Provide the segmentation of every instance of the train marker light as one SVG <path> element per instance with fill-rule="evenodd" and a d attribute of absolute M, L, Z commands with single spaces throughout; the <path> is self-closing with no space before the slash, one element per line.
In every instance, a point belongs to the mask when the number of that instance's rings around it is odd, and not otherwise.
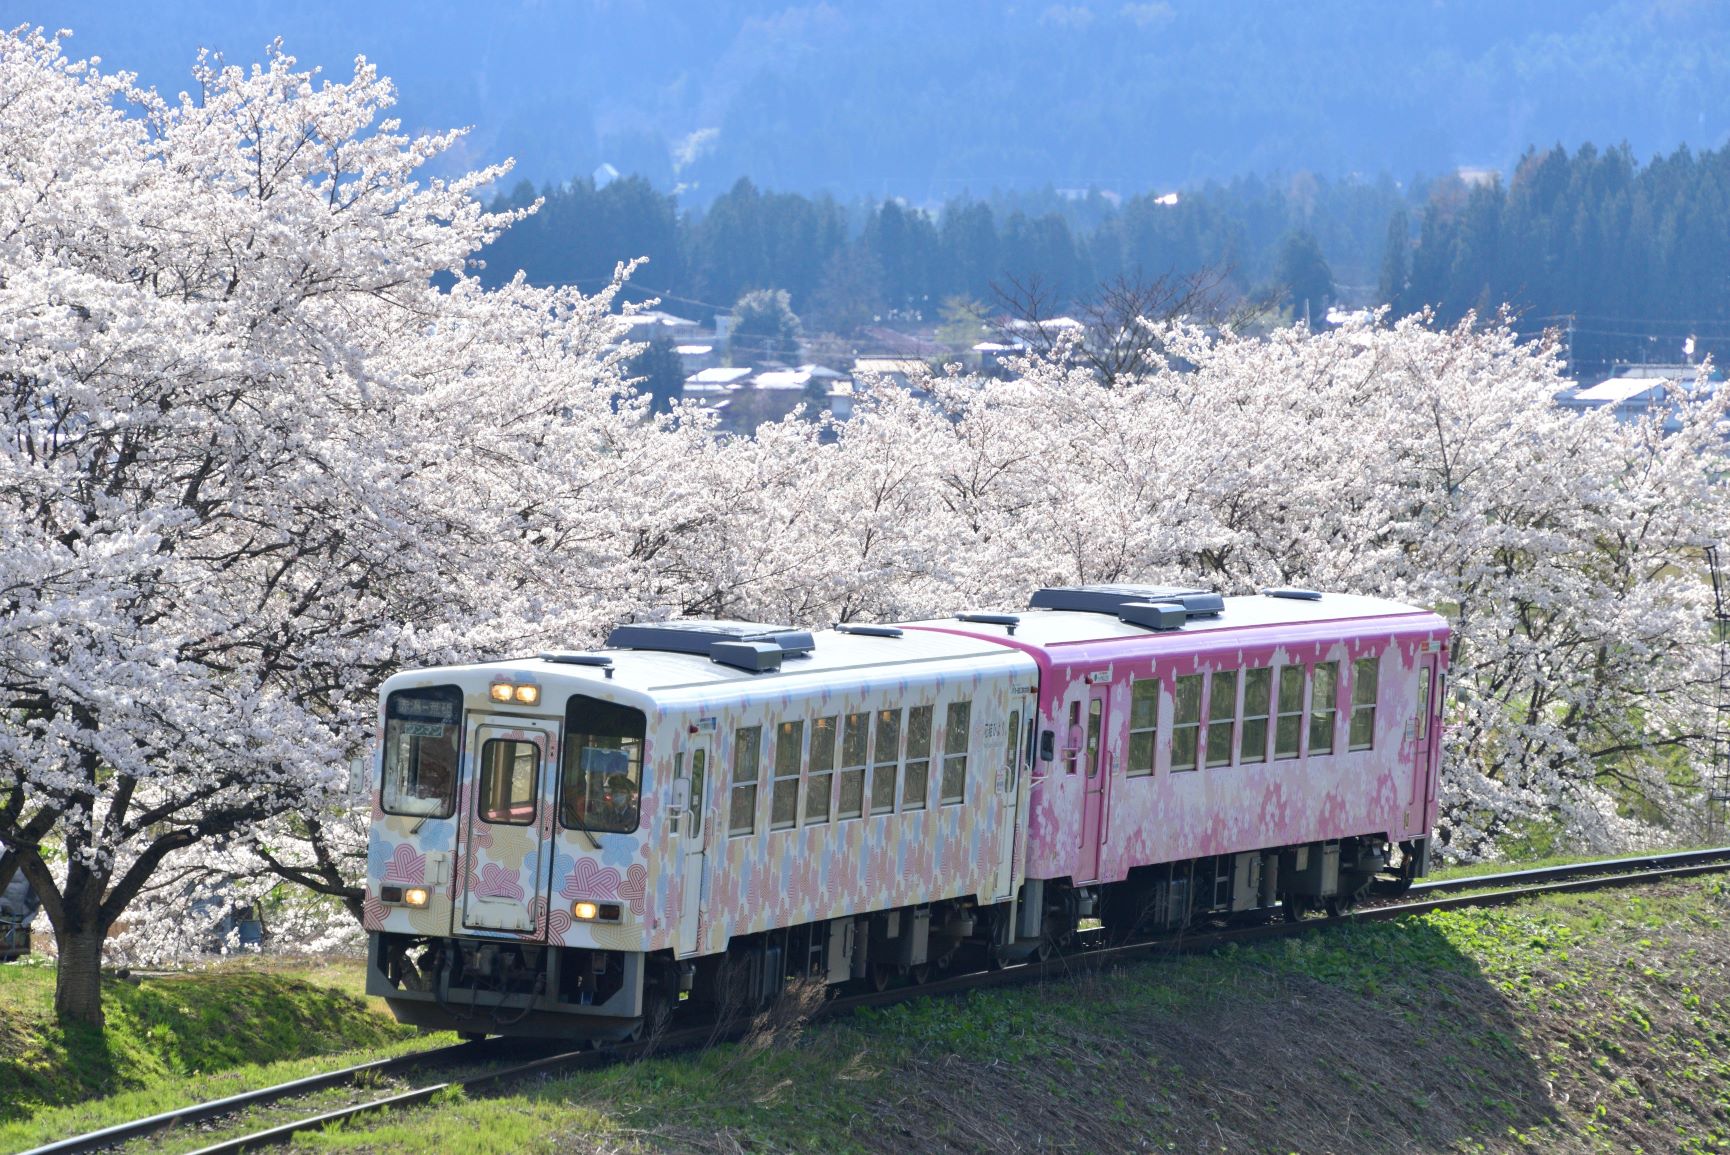
<path fill-rule="evenodd" d="M 426 906 L 429 900 L 429 891 L 423 887 L 411 887 L 404 890 L 403 895 L 403 900 L 406 905 L 419 908 Z"/>
<path fill-rule="evenodd" d="M 588 921 L 596 919 L 599 914 L 598 904 L 587 901 L 578 901 L 573 904 L 572 913 L 576 919 Z"/>
<path fill-rule="evenodd" d="M 503 682 L 491 684 L 490 693 L 492 700 L 499 702 L 512 702 L 514 688 L 511 683 Z"/>
<path fill-rule="evenodd" d="M 540 692 L 538 685 L 528 684 L 519 684 L 514 687 L 514 698 L 519 703 L 532 706 L 538 704 Z"/>

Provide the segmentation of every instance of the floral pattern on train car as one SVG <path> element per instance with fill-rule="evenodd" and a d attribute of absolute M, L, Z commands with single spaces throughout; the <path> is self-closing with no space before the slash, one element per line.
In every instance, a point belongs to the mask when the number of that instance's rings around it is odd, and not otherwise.
<path fill-rule="evenodd" d="M 1057 732 L 1059 759 L 1038 769 L 1029 822 L 1028 877 L 1070 877 L 1079 881 L 1116 881 L 1138 865 L 1368 834 L 1388 834 L 1396 839 L 1426 836 L 1435 815 L 1418 762 L 1413 717 L 1418 693 L 1419 653 L 1445 643 L 1446 628 L 1425 614 L 1405 619 L 1291 627 L 1236 636 L 1226 631 L 1175 637 L 1168 635 L 1092 647 L 1086 659 L 1050 665 L 1042 685 L 1041 725 Z M 1198 706 L 1194 690 L 1187 698 L 1203 722 L 1193 725 L 1192 768 L 1172 768 L 1179 679 L 1217 672 L 1236 674 L 1228 762 L 1210 766 L 1205 756 L 1211 703 Z M 1072 702 L 1086 701 L 1100 670 L 1110 670 L 1104 741 L 1104 804 L 1097 831 L 1085 829 L 1085 765 L 1070 773 L 1062 756 Z M 1277 757 L 1273 745 L 1280 719 L 1279 670 L 1302 669 L 1305 694 L 1313 693 L 1316 666 L 1333 664 L 1332 753 L 1312 756 L 1308 730 L 1315 704 L 1307 699 L 1299 718 L 1300 751 L 1292 757 Z M 1128 760 L 1134 685 L 1149 678 L 1158 682 L 1158 734 L 1151 773 L 1133 774 Z M 1242 746 L 1245 720 L 1244 671 L 1270 669 L 1262 758 L 1248 759 Z M 1353 668 L 1358 659 L 1376 659 L 1374 707 L 1360 722 L 1374 734 L 1368 749 L 1347 749 L 1353 709 Z M 1087 851 L 1089 833 L 1099 838 L 1096 875 Z"/>
<path fill-rule="evenodd" d="M 1012 851 L 1013 826 L 1002 821 L 1004 806 L 1014 806 L 1014 791 L 1004 792 L 1005 727 L 1014 685 L 1030 683 L 1031 663 L 1007 652 L 957 663 L 942 673 L 903 677 L 894 682 L 784 689 L 776 694 L 750 694 L 700 705 L 697 712 L 714 719 L 716 769 L 707 792 L 706 848 L 711 862 L 697 953 L 721 951 L 731 937 L 767 929 L 976 894 L 990 902 L 1004 858 Z M 816 719 L 835 719 L 838 732 L 856 715 L 869 721 L 857 817 L 841 817 L 841 774 L 849 768 L 841 752 L 824 772 L 831 792 L 826 821 L 806 822 L 807 792 L 812 781 L 811 737 Z M 803 721 L 794 822 L 784 829 L 772 829 L 776 726 L 786 720 Z M 907 707 L 931 706 L 932 728 L 923 807 L 909 808 L 905 775 Z M 749 820 L 733 821 L 734 790 L 749 791 L 736 783 L 739 731 L 761 726 L 755 752 L 759 772 Z M 944 759 L 959 756 L 947 728 L 950 706 L 966 702 L 964 731 L 967 737 L 964 785 L 958 801 L 944 801 Z M 896 757 L 888 760 L 878 749 L 877 713 L 886 709 L 898 710 Z M 896 778 L 894 802 L 882 813 L 872 813 L 873 778 L 892 771 Z M 674 876 L 666 910 L 683 909 L 682 878 Z M 669 943 L 671 934 L 657 934 L 653 945 Z"/>

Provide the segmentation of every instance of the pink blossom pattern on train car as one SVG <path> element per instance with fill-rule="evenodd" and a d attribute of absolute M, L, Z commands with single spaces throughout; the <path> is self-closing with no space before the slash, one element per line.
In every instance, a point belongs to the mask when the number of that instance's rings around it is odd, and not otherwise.
<path fill-rule="evenodd" d="M 999 810 L 1010 796 L 999 791 L 1005 753 L 1002 725 L 1008 714 L 1014 666 L 995 658 L 958 669 L 886 686 L 829 686 L 804 699 L 787 696 L 702 707 L 701 714 L 716 717 L 716 784 L 709 801 L 711 882 L 699 951 L 721 950 L 730 937 L 780 926 L 991 891 L 1000 857 L 1009 851 Z M 927 772 L 927 803 L 923 809 L 901 809 L 901 758 L 895 761 L 898 806 L 890 813 L 870 814 L 870 768 L 866 776 L 862 817 L 804 824 L 804 787 L 810 782 L 809 737 L 813 718 L 864 714 L 869 722 L 878 708 L 933 705 L 933 747 Z M 801 766 L 798 825 L 770 831 L 774 726 L 783 719 L 804 719 L 806 735 Z M 733 737 L 741 725 L 765 728 L 753 833 L 731 836 L 727 829 L 733 781 Z M 949 704 L 969 702 L 966 783 L 962 803 L 942 802 L 943 731 Z M 868 763 L 879 760 L 874 734 Z"/>
<path fill-rule="evenodd" d="M 1413 745 L 1409 726 L 1417 693 L 1417 657 L 1424 643 L 1445 635 L 1427 622 L 1394 630 L 1370 624 L 1344 640 L 1325 628 L 1277 644 L 1235 645 L 1227 632 L 1161 640 L 1151 656 L 1098 658 L 1050 670 L 1041 704 L 1042 726 L 1057 730 L 1062 747 L 1070 702 L 1087 698 L 1087 672 L 1110 665 L 1112 677 L 1105 742 L 1109 768 L 1098 877 L 1105 882 L 1120 879 L 1135 865 L 1364 834 L 1389 834 L 1396 838 L 1422 836 L 1433 814 L 1412 795 Z M 1242 761 L 1240 716 L 1234 712 L 1230 764 L 1172 772 L 1168 742 L 1177 677 L 1203 672 L 1271 667 L 1298 665 L 1310 672 L 1318 662 L 1338 662 L 1333 754 L 1266 761 Z M 1035 792 L 1030 829 L 1027 877 L 1071 877 L 1081 881 L 1084 767 L 1068 774 L 1060 752 Z M 1132 680 L 1156 677 L 1160 685 L 1158 758 L 1153 775 L 1129 777 L 1125 765 Z M 1351 707 L 1349 672 L 1356 658 L 1379 656 L 1378 691 L 1371 750 L 1347 751 Z M 1205 749 L 1206 725 L 1198 731 L 1198 752 Z"/>

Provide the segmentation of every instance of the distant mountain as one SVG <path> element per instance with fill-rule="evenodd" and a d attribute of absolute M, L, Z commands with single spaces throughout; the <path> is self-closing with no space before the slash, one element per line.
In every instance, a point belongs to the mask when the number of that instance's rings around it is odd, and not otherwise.
<path fill-rule="evenodd" d="M 1094 186 L 1124 193 L 1175 187 L 1252 172 L 1434 173 L 1465 165 L 1508 169 L 1527 145 L 1629 142 L 1637 156 L 1725 144 L 1730 128 L 1730 10 L 1716 0 L 1307 0 L 1074 0 L 1070 3 L 898 0 L 865 3 L 657 2 L 650 0 L 506 0 L 483 7 L 451 0 L 229 1 L 0 0 L 4 21 L 73 28 L 72 53 L 96 54 L 170 93 L 182 87 L 199 44 L 249 62 L 278 34 L 298 57 L 340 77 L 364 53 L 399 83 L 403 119 L 413 129 L 475 125 L 459 163 L 470 165 L 515 155 L 520 178 L 557 183 L 609 163 L 703 204 L 746 174 L 763 187 L 843 197 L 897 195 L 921 202 L 998 189 Z"/>

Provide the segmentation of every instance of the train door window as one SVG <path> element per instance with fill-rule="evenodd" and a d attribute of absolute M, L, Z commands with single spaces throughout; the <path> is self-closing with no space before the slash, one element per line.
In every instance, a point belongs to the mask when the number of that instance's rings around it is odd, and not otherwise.
<path fill-rule="evenodd" d="M 733 784 L 731 792 L 729 836 L 747 835 L 754 832 L 761 770 L 761 726 L 744 726 L 736 728 L 733 761 Z"/>
<path fill-rule="evenodd" d="M 1276 759 L 1291 759 L 1299 756 L 1303 717 L 1304 675 L 1302 667 L 1293 665 L 1280 667 L 1274 755 Z"/>
<path fill-rule="evenodd" d="M 539 758 L 539 748 L 530 741 L 492 739 L 482 745 L 478 806 L 478 815 L 484 821 L 495 824 L 528 825 L 535 821 Z"/>
<path fill-rule="evenodd" d="M 1376 710 L 1379 686 L 1379 657 L 1357 658 L 1352 667 L 1352 706 L 1347 749 L 1354 751 L 1368 750 L 1373 748 Z"/>
<path fill-rule="evenodd" d="M 1130 709 L 1128 755 L 1125 776 L 1146 776 L 1153 774 L 1157 731 L 1158 705 L 1160 684 L 1157 679 L 1149 678 L 1132 681 Z"/>
<path fill-rule="evenodd" d="M 1416 724 L 1416 737 L 1419 742 L 1427 742 L 1431 711 L 1431 672 L 1428 666 L 1419 669 L 1418 700 L 1418 708 Z"/>
<path fill-rule="evenodd" d="M 796 825 L 799 780 L 803 755 L 804 721 L 783 721 L 777 725 L 771 802 L 770 829 L 787 829 Z"/>
<path fill-rule="evenodd" d="M 1196 770 L 1198 766 L 1198 744 L 1200 727 L 1203 675 L 1197 674 L 1175 678 L 1173 723 L 1171 745 L 1171 770 L 1176 771 Z"/>
<path fill-rule="evenodd" d="M 1313 671 L 1309 737 L 1309 754 L 1331 754 L 1334 747 L 1334 732 L 1337 713 L 1337 690 L 1338 662 L 1317 663 Z"/>
<path fill-rule="evenodd" d="M 1078 699 L 1069 702 L 1068 729 L 1063 750 L 1063 758 L 1066 774 L 1076 774 L 1079 754 L 1082 741 L 1080 722 L 1081 703 Z"/>
<path fill-rule="evenodd" d="M 941 801 L 945 806 L 964 803 L 970 733 L 970 701 L 951 702 L 947 709 L 944 739 L 941 790 Z"/>
<path fill-rule="evenodd" d="M 876 712 L 876 729 L 871 780 L 871 813 L 878 814 L 892 812 L 895 806 L 896 782 L 900 753 L 901 709 L 884 709 Z"/>
<path fill-rule="evenodd" d="M 1094 696 L 1089 701 L 1085 756 L 1086 764 L 1086 773 L 1089 778 L 1096 778 L 1101 770 L 1101 738 L 1103 699 Z"/>
<path fill-rule="evenodd" d="M 381 806 L 387 814 L 446 818 L 454 811 L 462 696 L 460 688 L 449 686 L 395 692 L 387 698 L 383 751 Z"/>
<path fill-rule="evenodd" d="M 929 788 L 933 706 L 928 705 L 909 707 L 907 714 L 907 748 L 903 766 L 902 807 L 904 811 L 922 810 L 926 807 Z"/>
<path fill-rule="evenodd" d="M 870 715 L 862 712 L 846 715 L 841 744 L 841 764 L 838 774 L 838 792 L 837 819 L 859 818 L 863 813 L 864 783 L 869 734 Z"/>
<path fill-rule="evenodd" d="M 572 695 L 566 706 L 564 755 L 560 791 L 561 824 L 568 829 L 585 829 L 591 832 L 630 833 L 638 829 L 646 717 L 639 709 L 583 695 Z"/>
<path fill-rule="evenodd" d="M 1266 761 L 1271 695 L 1271 667 L 1248 669 L 1244 673 L 1244 700 L 1239 759 L 1242 764 L 1260 763 Z"/>
<path fill-rule="evenodd" d="M 1237 675 L 1235 671 L 1217 671 L 1210 676 L 1208 722 L 1206 746 L 1206 765 L 1211 768 L 1231 765 L 1237 709 Z"/>
<path fill-rule="evenodd" d="M 690 837 L 700 845 L 705 808 L 706 766 L 707 751 L 701 747 L 693 751 L 690 778 Z"/>
<path fill-rule="evenodd" d="M 812 723 L 808 772 L 806 786 L 804 821 L 808 825 L 828 822 L 830 813 L 838 718 L 832 716 L 819 718 Z"/>
<path fill-rule="evenodd" d="M 1020 710 L 1012 710 L 1007 731 L 1007 743 L 1003 779 L 1000 789 L 1006 793 L 1010 791 L 1019 774 L 1018 755 L 1018 744 L 1020 736 Z"/>

